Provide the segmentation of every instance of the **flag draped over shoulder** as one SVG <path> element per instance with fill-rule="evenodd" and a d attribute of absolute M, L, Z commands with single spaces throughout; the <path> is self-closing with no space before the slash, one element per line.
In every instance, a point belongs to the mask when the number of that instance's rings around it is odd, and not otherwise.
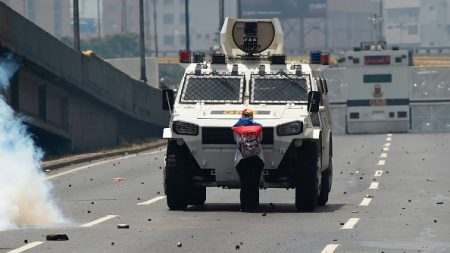
<path fill-rule="evenodd" d="M 237 146 L 235 157 L 235 167 L 241 159 L 250 157 L 254 156 L 258 156 L 262 161 L 264 161 L 261 143 L 262 139 L 262 134 L 263 128 L 261 124 L 257 123 L 252 120 L 248 118 L 241 118 L 232 128 Z"/>

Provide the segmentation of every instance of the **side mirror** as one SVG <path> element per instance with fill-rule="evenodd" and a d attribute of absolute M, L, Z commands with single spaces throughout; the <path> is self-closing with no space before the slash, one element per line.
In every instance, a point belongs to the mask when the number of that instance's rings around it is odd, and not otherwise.
<path fill-rule="evenodd" d="M 167 110 L 171 111 L 173 110 L 174 100 L 174 91 L 170 89 L 164 89 L 162 92 L 162 106 L 163 110 Z"/>
<path fill-rule="evenodd" d="M 308 111 L 312 113 L 317 113 L 319 110 L 320 102 L 322 98 L 320 92 L 316 91 L 310 91 L 308 94 Z"/>

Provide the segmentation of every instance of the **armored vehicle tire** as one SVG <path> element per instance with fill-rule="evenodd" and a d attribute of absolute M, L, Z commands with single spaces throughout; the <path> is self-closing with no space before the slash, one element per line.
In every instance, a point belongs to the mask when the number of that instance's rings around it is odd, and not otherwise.
<path fill-rule="evenodd" d="M 204 186 L 192 186 L 190 192 L 189 203 L 187 204 L 194 205 L 202 205 L 205 203 L 206 199 L 206 187 Z"/>
<path fill-rule="evenodd" d="M 329 168 L 322 173 L 321 186 L 320 195 L 319 193 L 318 201 L 318 205 L 320 206 L 324 206 L 328 202 L 329 192 L 331 191 L 332 177 L 332 162 L 330 158 Z"/>
<path fill-rule="evenodd" d="M 314 211 L 314 210 L 318 203 L 318 177 L 317 173 L 319 168 L 318 167 L 318 153 L 316 145 L 314 142 L 305 141 L 301 147 L 299 151 L 299 161 L 296 165 L 296 197 L 295 204 L 298 211 L 309 212 Z"/>
<path fill-rule="evenodd" d="M 168 144 L 167 150 L 166 167 L 165 166 L 164 181 L 165 191 L 167 198 L 167 204 L 170 210 L 182 210 L 186 209 L 190 195 L 190 190 L 192 186 L 192 181 L 190 173 L 189 164 L 189 156 L 184 151 L 181 147 L 176 144 L 176 141 L 171 140 Z"/>

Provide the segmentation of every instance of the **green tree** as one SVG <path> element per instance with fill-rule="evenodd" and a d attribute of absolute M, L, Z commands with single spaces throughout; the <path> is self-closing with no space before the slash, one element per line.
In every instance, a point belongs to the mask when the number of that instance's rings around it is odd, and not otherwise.
<path fill-rule="evenodd" d="M 81 50 L 92 50 L 99 56 L 106 59 L 114 58 L 118 58 L 139 57 L 140 54 L 139 35 L 134 33 L 120 33 L 118 34 L 108 35 L 101 39 L 95 38 L 88 40 L 81 40 Z M 60 40 L 69 45 L 72 46 L 73 42 L 72 38 L 65 37 Z"/>

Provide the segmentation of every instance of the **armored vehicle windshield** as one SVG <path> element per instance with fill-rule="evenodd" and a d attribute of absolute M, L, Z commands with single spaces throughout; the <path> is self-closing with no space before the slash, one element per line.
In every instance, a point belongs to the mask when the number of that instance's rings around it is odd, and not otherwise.
<path fill-rule="evenodd" d="M 266 75 L 262 76 L 256 75 L 252 75 L 250 87 L 251 91 L 251 99 L 250 103 L 257 104 L 261 103 L 268 104 L 302 103 L 306 103 L 308 99 L 308 93 L 309 75 L 304 75 L 300 76 L 294 75 L 281 75 L 277 74 L 275 75 Z"/>
<path fill-rule="evenodd" d="M 186 77 L 181 96 L 181 103 L 196 103 L 201 102 L 214 104 L 225 103 L 229 103 L 238 104 L 243 103 L 244 83 L 244 77 L 242 76 L 207 75 L 198 76 L 189 74 Z"/>

